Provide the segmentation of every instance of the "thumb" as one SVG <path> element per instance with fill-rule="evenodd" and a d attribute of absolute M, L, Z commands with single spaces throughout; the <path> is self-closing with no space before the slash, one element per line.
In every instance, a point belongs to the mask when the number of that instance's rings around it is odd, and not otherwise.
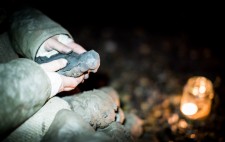
<path fill-rule="evenodd" d="M 65 59 L 59 59 L 46 63 L 41 64 L 41 66 L 44 70 L 49 71 L 53 71 L 53 72 L 65 67 L 67 65 L 68 61 Z"/>

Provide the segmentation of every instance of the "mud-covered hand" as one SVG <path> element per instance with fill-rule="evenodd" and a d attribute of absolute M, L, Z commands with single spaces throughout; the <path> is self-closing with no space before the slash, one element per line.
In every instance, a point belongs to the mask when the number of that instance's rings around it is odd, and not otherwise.
<path fill-rule="evenodd" d="M 72 77 L 69 77 L 61 75 L 55 72 L 56 71 L 60 69 L 65 67 L 67 63 L 67 60 L 63 59 L 57 59 L 59 60 L 55 60 L 48 63 L 44 63 L 40 65 L 46 72 L 46 73 L 48 76 L 51 83 L 51 96 L 49 97 L 52 97 L 58 93 L 64 91 L 69 91 L 73 89 L 80 83 L 84 80 L 84 75 L 81 76 L 76 78 Z"/>

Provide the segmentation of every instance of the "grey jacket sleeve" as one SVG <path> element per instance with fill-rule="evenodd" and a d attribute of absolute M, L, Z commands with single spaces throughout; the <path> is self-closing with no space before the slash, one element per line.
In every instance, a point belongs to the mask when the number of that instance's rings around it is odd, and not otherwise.
<path fill-rule="evenodd" d="M 55 35 L 61 34 L 65 34 L 72 38 L 68 31 L 65 29 L 60 25 L 52 20 L 41 12 L 35 9 L 29 8 L 18 11 L 12 16 L 12 17 L 10 21 L 10 37 L 12 44 L 13 47 L 15 48 L 16 52 L 27 58 L 34 59 L 38 49 L 44 41 L 51 37 Z"/>
<path fill-rule="evenodd" d="M 21 124 L 30 117 L 41 108 L 50 96 L 51 87 L 50 82 L 46 74 L 40 67 L 38 64 L 28 59 L 24 59 L 20 59 L 14 60 L 5 64 L 0 64 L 0 123 L 0 137 L 5 136 L 10 132 Z"/>

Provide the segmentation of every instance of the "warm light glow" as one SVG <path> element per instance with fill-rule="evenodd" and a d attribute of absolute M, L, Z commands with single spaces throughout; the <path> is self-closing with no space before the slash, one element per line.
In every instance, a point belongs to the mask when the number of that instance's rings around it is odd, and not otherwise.
<path fill-rule="evenodd" d="M 188 123 L 183 119 L 181 119 L 178 124 L 179 127 L 184 129 L 188 127 Z"/>
<path fill-rule="evenodd" d="M 194 139 L 195 137 L 196 139 L 196 133 L 195 135 L 194 133 L 190 135 L 190 138 Z"/>
<path fill-rule="evenodd" d="M 182 97 L 181 98 L 180 109 L 183 114 L 188 118 L 194 120 L 202 120 L 206 118 L 209 114 L 211 110 L 212 100 L 214 96 L 213 85 L 211 81 L 205 77 L 203 76 L 194 76 L 190 78 L 189 78 L 183 89 Z"/>
<path fill-rule="evenodd" d="M 182 113 L 186 115 L 193 115 L 197 113 L 198 109 L 197 105 L 193 103 L 184 103 L 181 108 Z"/>
<path fill-rule="evenodd" d="M 201 85 L 199 88 L 199 93 L 205 93 L 206 89 L 205 85 Z"/>
<path fill-rule="evenodd" d="M 202 85 L 198 87 L 193 87 L 192 93 L 194 96 L 203 96 L 204 97 L 204 94 L 203 93 L 205 93 L 206 92 L 206 86 L 205 85 Z M 203 94 L 203 95 L 202 94 Z"/>
<path fill-rule="evenodd" d="M 197 96 L 199 92 L 198 87 L 193 87 L 192 94 L 196 96 Z"/>

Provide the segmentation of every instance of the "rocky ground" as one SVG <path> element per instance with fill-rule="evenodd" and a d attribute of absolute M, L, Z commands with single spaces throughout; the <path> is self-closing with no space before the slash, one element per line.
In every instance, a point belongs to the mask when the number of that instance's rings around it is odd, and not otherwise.
<path fill-rule="evenodd" d="M 91 74 L 89 79 L 79 86 L 79 91 L 88 90 L 105 86 L 113 86 L 118 92 L 121 99 L 123 110 L 133 112 L 144 120 L 144 133 L 137 141 L 188 141 L 225 141 L 224 137 L 222 133 L 224 129 L 224 119 L 225 119 L 223 107 L 224 97 L 224 62 L 222 59 L 223 49 L 210 47 L 205 44 L 196 44 L 190 40 L 188 36 L 184 34 L 169 35 L 153 34 L 142 28 L 119 29 L 113 28 L 96 29 L 88 27 L 84 27 L 74 32 L 75 40 L 82 45 L 88 50 L 93 49 L 99 53 L 101 58 L 101 66 L 97 74 Z M 188 78 L 197 75 L 205 76 L 213 82 L 215 94 L 210 115 L 204 121 L 193 121 L 188 119 L 182 115 L 179 109 L 182 90 Z"/>

